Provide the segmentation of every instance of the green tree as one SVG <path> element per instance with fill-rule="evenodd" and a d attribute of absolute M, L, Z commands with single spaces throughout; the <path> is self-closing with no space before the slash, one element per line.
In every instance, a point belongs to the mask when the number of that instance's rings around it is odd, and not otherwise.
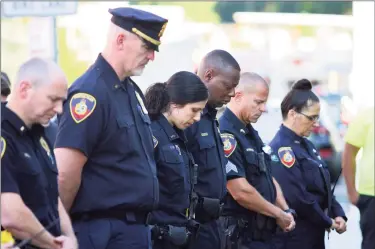
<path fill-rule="evenodd" d="M 324 2 L 312 1 L 276 1 L 272 2 L 268 1 L 260 1 L 234 2 L 218 1 L 215 6 L 215 10 L 220 17 L 222 22 L 234 22 L 232 17 L 235 12 L 243 11 L 254 12 L 271 12 L 294 13 L 306 13 L 329 14 L 350 14 L 352 10 L 352 2 L 342 1 L 328 1 Z"/>
<path fill-rule="evenodd" d="M 234 21 L 233 19 L 233 15 L 235 12 L 244 11 L 246 6 L 252 6 L 251 4 L 244 2 L 224 2 L 221 1 L 217 2 L 215 7 L 214 9 L 217 13 L 219 16 L 222 23 L 230 23 Z"/>
<path fill-rule="evenodd" d="M 73 50 L 68 48 L 66 40 L 67 38 L 66 32 L 66 28 L 62 27 L 58 27 L 58 48 L 59 54 L 58 59 L 58 63 L 66 74 L 69 84 L 69 85 L 72 83 L 87 70 L 89 66 L 89 62 L 84 62 L 77 59 L 76 51 Z"/>

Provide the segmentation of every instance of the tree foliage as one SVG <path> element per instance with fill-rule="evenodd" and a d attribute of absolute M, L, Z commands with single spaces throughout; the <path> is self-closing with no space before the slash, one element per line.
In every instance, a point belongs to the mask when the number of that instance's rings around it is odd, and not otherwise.
<path fill-rule="evenodd" d="M 352 10 L 352 2 L 342 1 L 328 1 L 324 2 L 312 1 L 276 1 L 243 1 L 239 2 L 223 1 L 218 1 L 215 6 L 215 10 L 220 17 L 221 22 L 233 22 L 233 13 L 238 12 L 270 12 L 293 13 L 305 13 L 328 14 L 350 14 Z"/>

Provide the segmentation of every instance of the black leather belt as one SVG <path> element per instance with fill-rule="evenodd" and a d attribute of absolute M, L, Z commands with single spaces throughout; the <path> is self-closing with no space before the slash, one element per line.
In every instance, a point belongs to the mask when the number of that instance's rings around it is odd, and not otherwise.
<path fill-rule="evenodd" d="M 73 222 L 80 221 L 85 221 L 99 219 L 117 219 L 129 222 L 129 223 L 140 224 L 148 224 L 149 216 L 149 212 L 136 211 L 113 209 L 115 210 L 106 210 L 92 211 L 81 213 L 74 213 L 70 215 L 71 218 Z"/>

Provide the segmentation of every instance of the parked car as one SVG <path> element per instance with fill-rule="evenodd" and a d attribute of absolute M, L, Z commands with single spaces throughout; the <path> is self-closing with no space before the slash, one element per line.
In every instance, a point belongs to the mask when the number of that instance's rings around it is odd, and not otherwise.
<path fill-rule="evenodd" d="M 334 183 L 340 175 L 341 171 L 341 159 L 344 142 L 343 141 L 343 136 L 346 129 L 345 125 L 341 122 L 341 117 L 340 98 L 329 96 L 332 98 L 328 98 L 325 96 L 320 96 L 320 100 L 321 108 L 319 126 L 315 127 L 312 132 L 308 139 L 310 139 L 318 150 L 322 158 L 326 163 L 329 169 L 331 176 L 331 182 Z"/>
<path fill-rule="evenodd" d="M 346 115 L 344 115 L 345 110 L 343 110 L 342 105 L 342 100 L 343 96 L 339 94 L 327 94 L 319 97 L 322 100 L 326 103 L 328 111 L 330 115 L 330 117 L 337 128 L 339 132 L 341 139 L 345 135 L 348 123 L 348 120 L 345 119 Z"/>
<path fill-rule="evenodd" d="M 323 122 L 319 122 L 319 126 L 314 128 L 311 134 L 308 138 L 315 146 L 319 152 L 320 155 L 327 165 L 331 176 L 331 183 L 334 183 L 339 176 L 341 172 L 341 151 L 337 151 L 331 140 L 331 135 L 328 129 L 324 126 Z"/>

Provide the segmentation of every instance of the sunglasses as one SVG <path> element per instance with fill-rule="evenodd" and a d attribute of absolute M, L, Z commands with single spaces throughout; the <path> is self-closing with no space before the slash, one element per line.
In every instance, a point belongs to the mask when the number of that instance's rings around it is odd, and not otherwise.
<path fill-rule="evenodd" d="M 309 120 L 312 122 L 317 122 L 320 118 L 320 116 L 318 115 L 311 115 L 313 116 L 307 115 L 301 112 L 296 112 L 304 116 Z"/>

